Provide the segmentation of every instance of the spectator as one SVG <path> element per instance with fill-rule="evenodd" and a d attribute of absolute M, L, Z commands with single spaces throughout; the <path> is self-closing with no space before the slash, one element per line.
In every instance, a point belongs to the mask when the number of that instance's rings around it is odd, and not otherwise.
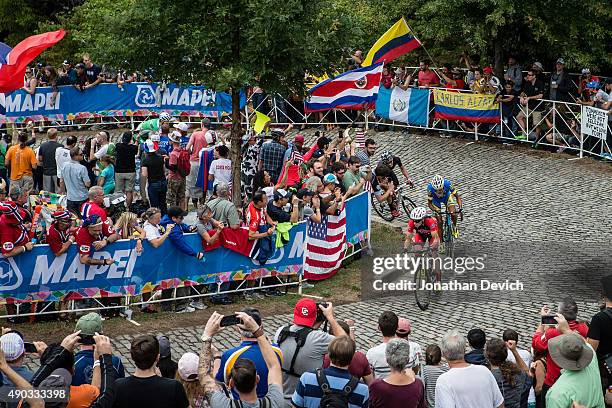
<path fill-rule="evenodd" d="M 83 153 L 79 147 L 73 147 L 70 151 L 70 161 L 64 164 L 61 170 L 61 179 L 66 191 L 67 199 L 67 209 L 80 216 L 82 205 L 88 200 L 88 190 L 91 186 L 91 182 L 86 167 L 79 163 L 83 158 Z"/>
<path fill-rule="evenodd" d="M 483 69 L 483 90 L 485 94 L 498 94 L 501 90 L 501 82 L 497 77 L 493 75 L 493 71 L 492 67 L 488 66 Z"/>
<path fill-rule="evenodd" d="M 157 339 L 159 343 L 159 359 L 157 363 L 157 366 L 162 377 L 171 379 L 175 379 L 178 368 L 178 363 L 172 359 L 171 350 L 171 346 L 170 341 L 168 337 L 163 335 L 158 335 Z"/>
<path fill-rule="evenodd" d="M 12 202 L 2 202 L 0 206 L 0 236 L 1 253 L 6 259 L 32 250 L 33 244 L 30 240 L 29 235 L 24 223 L 26 215 L 26 211 Z"/>
<path fill-rule="evenodd" d="M 194 232 L 197 228 L 194 226 L 189 226 L 183 223 L 184 218 L 188 213 L 184 211 L 179 206 L 168 207 L 168 212 L 162 219 L 160 223 L 163 227 L 174 225 L 169 236 L 170 241 L 178 251 L 188 256 L 194 257 L 198 260 L 204 260 L 204 253 L 195 251 L 186 241 L 184 235 L 185 233 Z M 175 309 L 177 313 L 193 312 L 195 309 L 189 305 L 189 299 L 176 300 L 176 305 Z M 181 287 L 176 289 L 176 298 L 190 295 L 190 287 Z M 162 292 L 162 299 L 169 299 L 174 291 L 173 289 L 164 289 Z M 167 311 L 171 309 L 171 302 L 162 302 L 162 309 Z"/>
<path fill-rule="evenodd" d="M 21 333 L 15 331 L 11 331 L 0 336 L 0 347 L 4 355 L 4 357 L 8 365 L 18 374 L 24 379 L 29 382 L 31 379 L 34 373 L 25 366 L 25 359 L 26 355 L 24 343 Z M 2 386 L 13 387 L 16 385 L 7 377 L 2 378 Z"/>
<path fill-rule="evenodd" d="M 114 144 L 110 142 L 110 135 L 106 130 L 101 130 L 92 141 L 88 158 L 97 164 L 98 170 L 102 170 L 102 166 L 100 164 L 100 160 L 105 156 L 110 156 L 115 157 L 116 153 L 116 149 Z"/>
<path fill-rule="evenodd" d="M 406 341 L 399 339 L 393 339 L 387 343 L 386 351 L 385 351 L 387 363 L 390 368 L 390 374 L 384 379 L 377 379 L 369 386 L 370 396 L 370 406 L 374 408 L 392 407 L 405 408 L 426 408 L 425 391 L 423 383 L 410 368 L 411 350 L 411 345 Z"/>
<path fill-rule="evenodd" d="M 19 391 L 24 392 L 26 396 L 29 393 L 33 394 L 33 388 L 29 382 L 13 368 L 11 364 L 8 363 L 4 351 L 0 348 L 0 378 L 5 377 L 5 381 L 9 383 Z M 42 408 L 46 405 L 42 399 L 36 399 L 32 397 L 28 397 L 24 399 L 30 408 Z M 16 406 L 19 404 L 11 403 L 7 406 Z"/>
<path fill-rule="evenodd" d="M 469 331 L 467 335 L 467 339 L 469 344 L 472 349 L 471 351 L 465 354 L 465 361 L 470 364 L 483 365 L 488 367 L 489 365 L 484 352 L 484 348 L 486 343 L 486 334 L 482 329 L 478 328 L 474 328 Z"/>
<path fill-rule="evenodd" d="M 533 384 L 534 386 L 531 372 L 532 356 L 530 352 L 526 350 L 518 349 L 517 346 L 519 338 L 518 334 L 515 330 L 507 329 L 503 332 L 502 338 L 508 348 L 507 361 L 517 364 L 521 370 L 528 374 L 525 380 L 524 389 L 522 393 L 522 397 L 521 406 L 525 406 L 527 404 L 535 405 L 536 399 Z M 524 364 L 520 364 L 515 357 L 513 350 L 517 352 Z"/>
<path fill-rule="evenodd" d="M 529 134 L 527 132 L 537 128 L 542 123 L 542 103 L 538 100 L 543 98 L 544 94 L 544 83 L 538 78 L 536 73 L 533 69 L 528 71 L 524 82 L 523 91 L 520 96 L 520 104 L 521 110 L 517 116 L 516 119 L 520 126 L 521 130 L 517 138 L 521 140 L 525 140 Z M 530 115 L 529 130 L 526 126 L 525 120 L 528 114 Z"/>
<path fill-rule="evenodd" d="M 450 369 L 438 377 L 435 390 L 435 403 L 438 408 L 454 407 L 459 408 L 490 407 L 503 407 L 504 399 L 497 385 L 495 378 L 486 367 L 467 363 L 464 358 L 466 340 L 456 329 L 446 333 L 442 339 L 441 353 L 448 363 Z"/>
<path fill-rule="evenodd" d="M 223 227 L 223 224 L 213 219 L 212 215 L 212 211 L 206 204 L 198 208 L 197 212 L 198 222 L 196 223 L 197 231 L 202 239 L 203 245 L 213 246 L 218 243 L 220 238 Z"/>
<path fill-rule="evenodd" d="M 103 334 L 102 319 L 99 313 L 92 312 L 80 317 L 75 326 L 75 332 L 80 331 L 79 336 L 79 351 L 75 353 L 74 360 L 74 368 L 72 378 L 72 385 L 77 386 L 84 384 L 91 384 L 92 380 L 94 364 L 97 360 L 94 356 L 95 343 L 94 336 Z M 112 356 L 111 363 L 115 373 L 115 378 L 121 378 L 125 377 L 125 370 L 121 360 L 118 356 Z"/>
<path fill-rule="evenodd" d="M 164 159 L 156 153 L 158 149 L 155 143 L 151 140 L 145 141 L 145 149 L 146 155 L 141 164 L 141 185 L 147 185 L 147 195 L 149 199 L 149 203 L 153 207 L 159 208 L 162 214 L 165 214 L 167 209 L 166 197 L 167 189 L 167 183 L 164 172 Z"/>
<path fill-rule="evenodd" d="M 182 385 L 185 390 L 190 406 L 194 408 L 206 407 L 208 403 L 203 388 L 200 383 L 199 378 L 199 357 L 196 353 L 188 352 L 182 355 L 178 362 L 178 365 L 176 378 Z"/>
<path fill-rule="evenodd" d="M 307 189 L 300 189 L 296 194 L 299 201 L 298 205 L 298 209 L 299 213 L 298 218 L 299 221 L 304 220 L 310 220 L 314 222 L 321 223 L 321 217 L 320 200 L 316 193 Z"/>
<path fill-rule="evenodd" d="M 330 343 L 337 336 L 346 336 L 345 332 L 338 324 L 334 316 L 332 303 L 317 304 L 311 299 L 304 298 L 298 301 L 294 309 L 294 316 L 293 323 L 282 327 L 277 330 L 274 339 L 283 353 L 283 392 L 286 400 L 291 399 L 303 373 L 319 368 Z M 331 329 L 331 334 L 318 329 L 326 319 Z"/>
<path fill-rule="evenodd" d="M 58 76 L 57 85 L 73 85 L 77 79 L 77 75 L 76 71 L 68 60 L 64 60 L 58 72 Z"/>
<path fill-rule="evenodd" d="M 256 387 L 257 398 L 263 398 L 268 392 L 268 368 L 257 339 L 252 332 L 241 329 L 237 327 L 241 342 L 239 346 L 224 351 L 221 357 L 220 366 L 215 378 L 219 382 L 229 384 L 233 370 L 237 361 L 244 359 L 250 360 L 255 366 L 259 380 Z M 247 314 L 254 320 L 258 328 L 263 324 L 259 310 L 251 307 L 245 307 L 241 312 Z M 276 356 L 280 367 L 283 357 L 281 349 L 275 346 L 271 346 L 272 350 Z M 235 399 L 239 399 L 239 393 L 234 386 L 232 393 Z"/>
<path fill-rule="evenodd" d="M 28 67 L 25 72 L 24 86 L 21 88 L 30 95 L 34 95 L 36 91 L 36 89 L 38 85 L 38 81 L 35 75 L 35 69 L 32 67 Z"/>
<path fill-rule="evenodd" d="M 159 341 L 153 335 L 142 335 L 132 341 L 130 351 L 131 357 L 136 367 L 134 375 L 116 381 L 116 396 L 113 408 L 132 408 L 138 406 L 153 408 L 186 408 L 190 406 L 184 389 L 177 380 L 160 377 L 156 372 L 156 366 L 160 353 Z"/>
<path fill-rule="evenodd" d="M 102 206 L 104 203 L 104 192 L 101 186 L 94 186 L 89 189 L 88 194 L 89 200 L 84 203 L 81 207 L 81 217 L 85 219 L 94 214 L 98 215 L 104 223 L 105 225 L 112 226 L 112 219 L 109 218 L 105 210 Z"/>
<path fill-rule="evenodd" d="M 426 59 L 421 61 L 420 61 L 419 65 L 418 82 L 419 87 L 424 87 L 428 88 L 432 86 L 436 86 L 440 84 L 440 81 L 435 71 L 430 69 L 430 61 Z"/>
<path fill-rule="evenodd" d="M 270 201 L 273 197 L 274 191 L 281 188 L 286 188 L 286 177 L 282 177 L 277 184 L 273 184 L 271 178 L 270 173 L 265 170 L 261 170 L 254 174 L 253 180 L 253 184 L 252 189 L 253 193 L 259 190 L 265 191 L 264 192 Z M 285 167 L 289 166 L 291 162 L 286 162 Z M 284 176 L 288 174 L 285 170 Z M 248 197 L 252 199 L 252 194 Z"/>
<path fill-rule="evenodd" d="M 382 335 L 382 343 L 369 349 L 366 354 L 368 360 L 373 372 L 375 378 L 380 379 L 384 379 L 390 374 L 390 368 L 386 359 L 386 351 L 387 343 L 394 338 L 395 338 L 399 319 L 395 313 L 391 311 L 385 311 L 380 316 L 378 320 L 378 328 Z"/>
<path fill-rule="evenodd" d="M 188 169 L 182 167 L 189 164 L 189 155 L 187 151 L 181 147 L 180 141 L 181 137 L 179 132 L 173 131 L 169 136 L 169 138 L 172 149 L 169 155 L 165 159 L 165 167 L 169 170 L 167 178 L 167 195 L 166 200 L 169 206 L 177 206 L 186 211 L 186 177 L 189 173 Z"/>
<path fill-rule="evenodd" d="M 75 77 L 75 81 L 73 82 L 73 86 L 81 92 L 85 90 L 88 83 L 87 76 L 85 70 L 85 65 L 82 63 L 77 63 L 75 66 L 75 73 L 76 73 Z"/>
<path fill-rule="evenodd" d="M 359 168 L 361 164 L 360 159 L 355 156 L 351 156 L 348 161 L 348 167 L 342 178 L 342 184 L 347 192 L 351 187 L 354 195 L 358 194 L 363 192 L 363 187 L 365 182 L 371 180 L 371 172 L 363 173 Z"/>
<path fill-rule="evenodd" d="M 115 170 L 112 156 L 106 155 L 100 159 L 100 167 L 101 171 L 99 175 L 97 180 L 98 186 L 103 188 L 104 195 L 107 195 L 113 193 L 115 188 Z"/>
<path fill-rule="evenodd" d="M 56 158 L 56 150 L 62 147 L 62 145 L 56 141 L 57 135 L 57 128 L 48 128 L 47 135 L 48 141 L 42 143 L 38 151 L 38 165 L 43 167 L 43 189 L 48 192 L 55 193 L 58 191 L 58 187 L 57 172 L 58 172 Z"/>
<path fill-rule="evenodd" d="M 223 316 L 214 311 L 207 323 L 202 338 L 202 346 L 200 354 L 199 379 L 202 386 L 210 397 L 209 401 L 211 408 L 230 408 L 235 406 L 264 407 L 283 407 L 282 373 L 277 354 L 271 345 L 262 328 L 251 315 L 243 312 L 235 313 L 242 323 L 238 326 L 238 330 L 251 333 L 251 338 L 256 339 L 258 349 L 266 365 L 267 373 L 267 386 L 268 390 L 264 397 L 258 399 L 258 379 L 261 384 L 262 378 L 256 367 L 256 363 L 247 358 L 240 358 L 234 363 L 229 376 L 229 385 L 237 391 L 240 402 L 232 401 L 214 380 L 212 371 L 213 365 L 213 354 L 211 345 L 213 336 L 221 330 L 220 323 Z"/>
<path fill-rule="evenodd" d="M 333 339 L 329 346 L 329 356 L 331 364 L 329 368 L 312 370 L 301 375 L 291 401 L 295 407 L 314 408 L 321 406 L 327 407 L 335 406 L 339 403 L 346 404 L 351 407 L 368 407 L 369 399 L 369 391 L 367 386 L 349 373 L 348 368 L 354 355 L 356 347 L 355 342 L 347 336 L 343 336 Z"/>
<path fill-rule="evenodd" d="M 56 162 L 57 174 L 59 189 L 58 193 L 65 193 L 66 191 L 65 183 L 63 182 L 62 171 L 65 164 L 71 161 L 70 153 L 71 149 L 75 147 L 77 143 L 77 137 L 72 135 L 67 137 L 66 142 L 66 146 L 57 148 L 55 152 L 55 158 Z"/>
<path fill-rule="evenodd" d="M 565 63 L 563 58 L 557 58 L 555 69 L 551 74 L 549 86 L 549 99 L 554 101 L 569 102 L 573 102 L 570 93 L 572 86 L 572 81 L 568 74 L 564 71 Z"/>
<path fill-rule="evenodd" d="M 592 317 L 588 332 L 587 341 L 592 348 L 596 351 L 599 364 L 602 386 L 605 392 L 612 383 L 612 367 L 606 368 L 603 361 L 612 357 L 612 274 L 601 279 L 604 299 L 603 309 Z"/>
<path fill-rule="evenodd" d="M 513 133 L 516 128 L 516 124 L 514 117 L 516 111 L 518 95 L 514 89 L 514 83 L 510 80 L 506 80 L 504 87 L 504 91 L 497 96 L 497 102 L 501 104 L 501 109 L 502 119 L 505 125 L 502 129 L 510 129 Z M 501 130 L 497 134 L 500 134 L 506 133 Z"/>
<path fill-rule="evenodd" d="M 33 150 L 26 145 L 27 141 L 27 134 L 23 133 L 19 133 L 18 140 L 20 144 L 11 146 L 7 151 L 5 159 L 5 166 L 10 169 L 10 186 L 16 186 L 28 192 L 33 188 L 34 184 L 33 175 L 38 163 L 37 158 Z"/>
<path fill-rule="evenodd" d="M 118 218 L 114 226 L 117 233 L 119 235 L 119 239 L 125 239 L 136 240 L 136 244 L 135 249 L 139 255 L 141 254 L 143 249 L 142 244 L 142 239 L 146 237 L 146 232 L 138 224 L 138 219 L 137 215 L 129 211 L 125 211 Z"/>
<path fill-rule="evenodd" d="M 288 192 L 283 189 L 279 189 L 274 192 L 274 200 L 267 203 L 266 212 L 272 222 L 281 223 L 297 223 L 299 220 L 299 216 L 298 197 L 293 195 L 291 192 Z M 291 210 L 290 212 L 285 209 L 288 205 L 291 200 Z"/>
<path fill-rule="evenodd" d="M 593 349 L 580 334 L 573 331 L 563 315 L 559 313 L 555 316 L 558 323 L 558 330 L 561 334 L 550 340 L 548 344 L 549 355 L 558 367 L 563 369 L 555 383 L 546 394 L 546 408 L 559 408 L 573 406 L 577 404 L 588 407 L 604 407 L 604 403 L 597 360 Z"/>
<path fill-rule="evenodd" d="M 370 138 L 365 141 L 365 148 L 356 152 L 356 157 L 358 157 L 360 161 L 362 166 L 369 166 L 371 159 L 374 155 L 377 148 L 376 140 Z"/>
<path fill-rule="evenodd" d="M 209 146 L 209 142 L 212 138 L 208 129 L 211 127 L 210 119 L 204 117 L 201 122 L 201 129 L 192 133 L 186 148 L 190 153 L 190 172 L 186 179 L 186 186 L 187 194 L 191 199 L 194 207 L 197 208 L 198 204 L 203 204 L 204 197 L 202 188 L 196 186 L 197 177 L 199 172 L 200 160 L 200 152 L 204 149 Z"/>
<path fill-rule="evenodd" d="M 413 341 L 409 340 L 408 336 L 410 335 L 411 331 L 411 325 L 408 319 L 402 318 L 398 318 L 398 327 L 396 331 L 396 336 L 407 341 L 410 345 L 410 359 L 407 366 L 413 370 L 416 375 L 420 375 L 422 370 L 421 369 L 423 355 L 421 346 L 417 343 Z"/>
<path fill-rule="evenodd" d="M 229 148 L 224 145 L 220 145 L 215 148 L 217 158 L 211 162 L 209 173 L 209 180 L 213 182 L 213 186 L 217 185 L 220 181 L 231 185 L 232 179 L 232 164 L 231 160 L 227 158 L 229 155 Z"/>
<path fill-rule="evenodd" d="M 330 169 L 332 174 L 338 179 L 339 183 L 339 187 L 341 188 L 341 192 L 344 194 L 347 190 L 344 184 L 343 185 L 343 180 L 344 176 L 346 173 L 347 166 L 344 161 L 337 161 L 332 164 L 332 165 Z M 358 159 L 357 159 L 359 164 L 360 163 Z"/>
<path fill-rule="evenodd" d="M 46 240 L 51 250 L 56 256 L 60 256 L 68 251 L 68 250 L 75 241 L 75 238 L 71 231 L 72 217 L 71 213 L 66 210 L 57 210 L 52 215 L 54 221 L 49 228 Z"/>
<path fill-rule="evenodd" d="M 0 180 L 2 180 L 6 183 L 9 179 L 7 172 L 7 168 L 5 164 L 5 159 L 8 147 L 7 143 L 4 137 L 0 137 Z"/>
<path fill-rule="evenodd" d="M 536 408 L 541 408 L 545 407 L 545 400 L 543 395 L 542 390 L 544 384 L 546 373 L 546 359 L 548 354 L 547 350 L 545 351 L 538 351 L 534 350 L 533 361 L 531 368 L 531 375 L 533 379 L 533 389 L 535 396 L 535 404 Z"/>
<path fill-rule="evenodd" d="M 392 85 L 393 78 L 394 78 L 393 74 L 390 73 L 390 70 L 388 65 L 384 65 L 381 80 L 382 85 L 387 89 L 390 89 Z"/>
<path fill-rule="evenodd" d="M 209 201 L 208 204 L 213 213 L 213 218 L 221 223 L 225 226 L 235 229 L 239 228 L 240 224 L 240 217 L 235 205 L 230 200 L 230 192 L 228 184 L 221 182 L 216 185 L 217 197 Z"/>
<path fill-rule="evenodd" d="M 270 175 L 272 182 L 275 183 L 278 181 L 282 168 L 284 155 L 286 149 L 285 145 L 285 133 L 279 129 L 274 129 L 271 131 L 272 141 L 263 144 L 261 149 L 258 166 L 259 170 L 266 170 Z"/>
<path fill-rule="evenodd" d="M 425 365 L 422 372 L 422 378 L 424 383 L 426 395 L 426 400 L 428 408 L 433 408 L 436 406 L 435 401 L 435 390 L 437 381 L 440 375 L 448 371 L 449 367 L 446 363 L 442 364 L 441 361 L 441 350 L 439 346 L 435 344 L 427 346 L 425 353 Z"/>
<path fill-rule="evenodd" d="M 252 131 L 243 136 L 242 140 L 241 157 L 241 193 L 243 201 L 248 201 L 256 190 L 254 187 L 254 180 L 257 173 L 262 174 L 266 174 L 265 170 L 257 172 L 258 164 L 258 159 L 263 141 L 262 137 L 256 137 Z M 269 179 L 266 186 L 270 185 L 271 181 Z"/>
<path fill-rule="evenodd" d="M 1 202 L 5 201 L 6 197 L 6 191 L 7 185 L 6 181 L 2 178 L 0 178 L 0 202 Z"/>
<path fill-rule="evenodd" d="M 544 69 L 542 63 L 535 61 L 537 62 L 534 62 L 531 68 L 534 72 L 537 79 L 543 82 L 545 82 L 545 78 Z"/>
<path fill-rule="evenodd" d="M 356 351 L 348 368 L 350 374 L 362 380 L 366 385 L 370 385 L 374 380 L 373 374 L 370 366 L 365 354 L 359 351 Z M 338 321 L 339 325 L 350 338 L 355 342 L 353 327 L 353 325 L 349 326 L 348 321 Z M 329 354 L 325 354 L 322 368 L 328 368 L 331 364 Z"/>
<path fill-rule="evenodd" d="M 115 187 L 115 193 L 125 193 L 126 197 L 126 206 L 129 210 L 133 201 L 133 195 L 136 178 L 136 157 L 138 153 L 138 146 L 132 143 L 133 137 L 132 132 L 124 132 L 121 137 L 121 142 L 116 145 Z"/>
<path fill-rule="evenodd" d="M 116 241 L 118 237 L 111 225 L 104 223 L 98 214 L 92 214 L 85 218 L 82 225 L 75 234 L 81 263 L 87 265 L 112 265 L 114 261 L 112 258 L 105 258 L 96 259 L 91 256 L 92 252 L 101 250 L 109 244 Z"/>
<path fill-rule="evenodd" d="M 494 338 L 489 340 L 486 345 L 486 356 L 491 366 L 491 371 L 503 396 L 505 408 L 518 408 L 526 406 L 528 391 L 524 386 L 527 381 L 527 377 L 528 367 L 520 357 L 516 349 L 516 344 L 511 349 L 516 361 L 518 356 L 519 367 L 517 364 L 507 361 L 508 355 L 508 349 L 506 343 L 501 339 Z"/>
<path fill-rule="evenodd" d="M 85 85 L 84 89 L 90 89 L 96 86 L 104 80 L 100 75 L 102 70 L 99 66 L 93 63 L 90 56 L 88 54 L 84 54 L 82 60 L 83 58 L 83 63 L 85 67 L 85 73 L 87 81 Z"/>
<path fill-rule="evenodd" d="M 570 298 L 565 298 L 558 304 L 558 313 L 562 314 L 567 321 L 571 330 L 579 333 L 582 337 L 586 337 L 588 333 L 588 326 L 584 323 L 577 322 L 578 307 L 575 301 Z M 548 351 L 548 342 L 552 339 L 562 334 L 557 327 L 547 327 L 541 322 L 532 337 L 532 346 L 535 351 Z M 546 393 L 555 382 L 560 374 L 560 368 L 552 358 L 549 351 L 546 361 L 546 375 L 542 391 L 542 397 L 547 400 Z M 551 311 L 547 306 L 543 306 L 540 312 L 541 316 L 545 316 L 550 315 Z"/>
<path fill-rule="evenodd" d="M 522 69 L 515 56 L 510 56 L 508 59 L 508 67 L 505 74 L 504 78 L 506 82 L 512 81 L 512 90 L 518 94 L 521 90 L 523 77 L 522 73 Z"/>

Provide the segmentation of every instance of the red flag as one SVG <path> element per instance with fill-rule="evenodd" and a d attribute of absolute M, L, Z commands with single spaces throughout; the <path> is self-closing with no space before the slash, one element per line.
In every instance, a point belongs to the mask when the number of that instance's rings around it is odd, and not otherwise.
<path fill-rule="evenodd" d="M 31 36 L 25 39 L 19 43 L 5 55 L 0 55 L 0 59 L 7 62 L 0 64 L 0 93 L 8 93 L 23 87 L 23 81 L 27 65 L 31 63 L 36 57 L 46 49 L 54 45 L 62 39 L 65 35 L 65 31 L 61 28 L 60 30 Z M 5 51 L 8 47 L 2 47 Z"/>

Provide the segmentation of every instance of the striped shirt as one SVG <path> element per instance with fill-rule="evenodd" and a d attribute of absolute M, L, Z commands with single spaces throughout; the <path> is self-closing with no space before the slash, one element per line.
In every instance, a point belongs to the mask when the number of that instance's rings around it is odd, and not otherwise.
<path fill-rule="evenodd" d="M 292 398 L 292 402 L 296 407 L 305 408 L 319 408 L 320 401 L 323 396 L 323 392 L 317 381 L 315 370 L 302 374 Z M 340 391 L 349 381 L 352 375 L 345 369 L 341 369 L 333 366 L 323 370 L 331 389 Z M 369 399 L 369 390 L 367 385 L 360 381 L 348 398 L 349 408 L 355 408 L 368 407 Z"/>
<path fill-rule="evenodd" d="M 435 389 L 437 380 L 440 375 L 448 371 L 449 369 L 448 365 L 444 364 L 442 365 L 427 365 L 423 366 L 422 376 L 425 386 L 427 407 L 431 408 L 435 408 Z"/>
<path fill-rule="evenodd" d="M 355 155 L 360 161 L 362 166 L 369 165 L 370 165 L 370 157 L 365 150 L 358 150 L 355 154 Z"/>

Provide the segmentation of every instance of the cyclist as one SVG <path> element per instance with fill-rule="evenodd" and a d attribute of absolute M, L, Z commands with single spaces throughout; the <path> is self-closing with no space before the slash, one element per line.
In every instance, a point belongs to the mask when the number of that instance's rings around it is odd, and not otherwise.
<path fill-rule="evenodd" d="M 392 176 L 395 185 L 397 186 L 400 184 L 398 179 L 393 170 L 394 170 L 397 165 L 405 178 L 406 182 L 412 188 L 414 184 L 408 173 L 407 169 L 405 167 L 402 163 L 400 157 L 393 155 L 389 150 L 384 150 L 381 154 L 378 164 L 383 164 L 389 167 L 393 172 Z"/>
<path fill-rule="evenodd" d="M 461 214 L 462 199 L 458 192 L 454 187 L 451 181 L 446 179 L 439 175 L 435 175 L 431 182 L 427 185 L 428 195 L 428 207 L 435 212 L 440 231 L 440 237 L 444 237 L 441 212 L 442 204 L 444 204 L 447 211 L 451 213 L 451 215 L 453 226 L 453 235 L 455 238 L 459 235 L 456 228 L 457 222 L 457 214 Z"/>
<path fill-rule="evenodd" d="M 416 207 L 411 211 L 404 245 L 404 249 L 407 250 L 412 246 L 417 251 L 421 251 L 423 248 L 423 244 L 428 243 L 432 253 L 432 256 L 437 257 L 440 240 L 438 232 L 438 224 L 435 218 L 427 215 L 427 210 L 423 207 Z"/>
<path fill-rule="evenodd" d="M 151 134 L 160 133 L 167 135 L 170 131 L 170 125 L 173 120 L 172 116 L 166 112 L 161 112 L 158 118 L 155 118 L 144 121 L 139 124 L 134 133 L 135 137 L 144 133 L 147 132 Z M 140 144 L 144 142 L 144 140 L 139 140 Z"/>
<path fill-rule="evenodd" d="M 399 217 L 398 200 L 395 191 L 397 189 L 399 182 L 394 181 L 394 173 L 386 164 L 379 164 L 376 168 L 374 172 L 375 177 L 372 180 L 372 191 L 375 198 L 380 202 L 386 201 L 389 206 L 393 217 Z M 397 180 L 396 176 L 395 180 Z"/>

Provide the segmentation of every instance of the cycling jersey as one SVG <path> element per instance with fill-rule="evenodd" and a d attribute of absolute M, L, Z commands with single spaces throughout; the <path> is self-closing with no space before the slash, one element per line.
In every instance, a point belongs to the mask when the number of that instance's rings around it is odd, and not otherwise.
<path fill-rule="evenodd" d="M 455 200 L 457 192 L 450 180 L 444 179 L 444 184 L 442 197 L 439 197 L 436 193 L 436 191 L 430 182 L 427 187 L 428 193 L 428 198 L 431 203 L 439 210 L 441 209 L 441 205 L 443 204 L 448 207 L 451 204 L 455 204 Z"/>
<path fill-rule="evenodd" d="M 434 217 L 425 217 L 421 225 L 417 227 L 412 219 L 408 222 L 408 234 L 414 234 L 413 243 L 423 243 L 427 240 L 431 246 L 433 243 L 433 232 L 438 232 L 437 222 Z"/>

